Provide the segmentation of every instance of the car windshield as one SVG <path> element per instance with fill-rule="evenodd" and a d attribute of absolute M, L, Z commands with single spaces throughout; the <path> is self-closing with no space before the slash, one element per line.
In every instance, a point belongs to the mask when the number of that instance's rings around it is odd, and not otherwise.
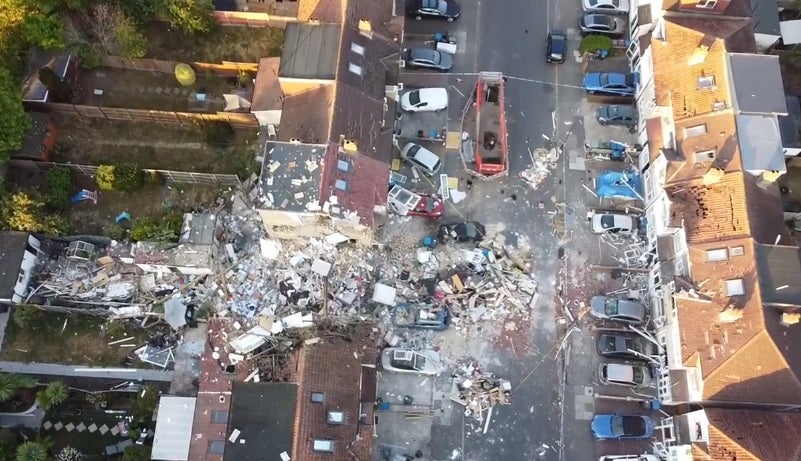
<path fill-rule="evenodd" d="M 615 227 L 614 216 L 612 215 L 607 214 L 602 216 L 600 222 L 603 229 L 609 229 Z M 610 117 L 612 116 L 611 109 L 610 110 Z"/>
<path fill-rule="evenodd" d="M 436 52 L 432 52 L 431 55 L 430 60 L 436 65 L 440 64 L 441 60 L 441 56 L 440 53 Z"/>
<path fill-rule="evenodd" d="M 423 201 L 424 203 L 424 208 L 427 212 L 431 212 L 435 209 L 436 203 L 436 202 L 433 197 L 427 196 L 429 197 L 424 197 Z"/>
<path fill-rule="evenodd" d="M 609 77 L 608 73 L 603 73 L 599 74 L 599 81 L 601 86 L 603 87 L 609 84 Z"/>
<path fill-rule="evenodd" d="M 447 2 L 443 0 L 423 0 L 423 8 L 435 9 L 442 13 L 447 13 Z"/>
<path fill-rule="evenodd" d="M 618 304 L 618 300 L 613 298 L 608 298 L 605 303 L 605 315 L 610 316 L 617 315 L 619 312 Z"/>
<path fill-rule="evenodd" d="M 420 354 L 415 354 L 414 359 L 414 369 L 419 371 L 424 369 L 426 361 L 424 356 Z"/>
<path fill-rule="evenodd" d="M 638 384 L 642 384 L 644 379 L 644 376 L 643 369 L 639 367 L 633 367 L 633 379 L 634 383 Z"/>
<path fill-rule="evenodd" d="M 420 104 L 420 94 L 419 90 L 416 90 L 409 93 L 409 100 L 412 106 L 416 106 Z"/>
<path fill-rule="evenodd" d="M 421 149 L 421 146 L 416 144 L 415 144 L 408 150 L 407 155 L 410 157 L 414 157 L 417 152 Z"/>
<path fill-rule="evenodd" d="M 619 416 L 613 416 L 611 420 L 611 430 L 613 435 L 617 437 L 624 435 L 623 418 Z"/>

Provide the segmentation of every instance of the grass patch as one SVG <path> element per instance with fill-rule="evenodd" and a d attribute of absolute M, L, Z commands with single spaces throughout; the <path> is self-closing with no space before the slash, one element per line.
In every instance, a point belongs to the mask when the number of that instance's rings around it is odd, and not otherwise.
<path fill-rule="evenodd" d="M 580 43 L 579 50 L 581 53 L 594 52 L 600 50 L 611 50 L 612 46 L 612 39 L 608 37 L 599 35 L 589 35 L 584 37 Z"/>
<path fill-rule="evenodd" d="M 223 61 L 246 62 L 256 62 L 263 57 L 269 57 L 280 56 L 284 40 L 284 30 L 277 28 L 217 27 L 207 33 L 201 33 L 188 36 L 164 23 L 154 22 L 148 28 L 146 33 L 149 43 L 149 50 L 147 57 L 166 60 L 218 63 Z"/>
<path fill-rule="evenodd" d="M 100 328 L 106 322 L 102 319 L 87 315 L 75 315 L 71 316 L 38 310 L 27 328 L 22 328 L 12 320 L 8 324 L 0 356 L 4 360 L 12 361 L 69 364 L 79 364 L 95 366 L 117 366 L 123 363 L 123 359 L 131 352 L 132 348 L 122 348 L 117 345 L 109 346 L 106 343 L 128 336 L 135 336 L 135 340 L 129 342 L 139 345 L 144 343 L 148 335 L 145 330 L 132 328 L 120 322 L 104 333 Z"/>

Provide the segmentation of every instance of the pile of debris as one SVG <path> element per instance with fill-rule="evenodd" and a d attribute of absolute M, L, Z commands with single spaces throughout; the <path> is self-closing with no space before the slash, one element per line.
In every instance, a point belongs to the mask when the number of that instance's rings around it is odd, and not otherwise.
<path fill-rule="evenodd" d="M 490 373 L 484 373 L 473 363 L 468 363 L 458 368 L 455 373 L 450 396 L 451 400 L 465 407 L 464 413 L 466 417 L 472 417 L 476 420 L 484 422 L 484 433 L 486 433 L 490 422 L 493 407 L 497 405 L 510 405 L 512 388 L 509 380 L 501 379 Z"/>
<path fill-rule="evenodd" d="M 532 151 L 529 147 L 529 153 L 532 163 L 529 168 L 520 172 L 519 177 L 536 191 L 540 184 L 549 176 L 551 172 L 556 166 L 559 159 L 559 150 L 555 148 L 548 149 L 544 148 L 537 148 Z"/>

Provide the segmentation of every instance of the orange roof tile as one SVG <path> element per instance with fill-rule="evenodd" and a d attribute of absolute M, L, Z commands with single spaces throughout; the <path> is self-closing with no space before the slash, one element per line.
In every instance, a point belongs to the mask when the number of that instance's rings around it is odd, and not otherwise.
<path fill-rule="evenodd" d="M 666 183 L 691 180 L 701 178 L 708 171 L 710 167 L 719 168 L 728 173 L 741 171 L 742 165 L 737 134 L 737 128 L 734 115 L 729 112 L 720 113 L 684 119 L 675 123 L 675 130 L 677 155 L 675 159 L 670 159 L 666 174 Z M 705 133 L 697 135 L 701 130 Z"/>
<path fill-rule="evenodd" d="M 742 173 L 724 174 L 717 183 L 704 185 L 702 179 L 672 184 L 665 188 L 671 200 L 670 215 L 670 223 L 672 227 L 684 227 L 688 244 L 701 243 L 746 236 L 750 234 L 749 217 L 747 212 L 744 177 Z"/>
<path fill-rule="evenodd" d="M 702 28 L 691 28 L 700 25 L 692 21 L 668 16 L 664 21 L 664 40 L 655 37 L 651 42 L 654 67 L 654 81 L 657 104 L 672 107 L 675 121 L 726 109 L 732 107 L 732 96 L 730 92 L 726 58 L 726 38 L 735 34 L 750 24 L 747 20 L 724 18 L 704 18 Z"/>
<path fill-rule="evenodd" d="M 693 448 L 694 459 L 700 461 L 801 461 L 801 415 L 794 413 L 783 413 L 762 411 L 706 408 L 705 412 L 710 424 L 709 433 L 709 443 L 706 447 L 696 444 Z"/>

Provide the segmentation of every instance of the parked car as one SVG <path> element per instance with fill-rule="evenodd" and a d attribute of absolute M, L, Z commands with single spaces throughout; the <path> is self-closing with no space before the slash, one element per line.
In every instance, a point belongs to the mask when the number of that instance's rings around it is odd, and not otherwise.
<path fill-rule="evenodd" d="M 433 219 L 441 217 L 444 213 L 445 209 L 445 202 L 440 198 L 434 195 L 420 194 L 422 200 L 411 210 L 406 214 L 412 216 L 418 216 Z"/>
<path fill-rule="evenodd" d="M 614 363 L 602 363 L 599 368 L 599 379 L 602 384 L 609 385 L 622 385 L 636 387 L 645 387 L 650 385 L 651 381 L 651 373 L 649 368 L 643 365 Z"/>
<path fill-rule="evenodd" d="M 603 356 L 608 357 L 641 359 L 646 359 L 658 353 L 656 345 L 652 342 L 635 333 L 630 333 L 608 332 L 599 334 L 597 342 L 598 353 Z"/>
<path fill-rule="evenodd" d="M 624 322 L 634 324 L 641 324 L 645 319 L 645 315 L 646 311 L 645 307 L 639 300 L 623 298 L 618 298 L 603 296 L 595 296 L 590 300 L 591 312 L 592 316 L 599 319 L 605 319 Z"/>
<path fill-rule="evenodd" d="M 595 438 L 600 440 L 613 439 L 650 439 L 653 435 L 653 423 L 648 416 L 638 415 L 600 414 L 594 417 L 591 424 L 592 431 Z"/>
<path fill-rule="evenodd" d="M 630 74 L 603 72 L 593 72 L 585 74 L 583 81 L 583 86 L 586 92 L 590 94 L 603 94 L 615 96 L 633 96 L 636 88 L 634 76 Z"/>
<path fill-rule="evenodd" d="M 629 127 L 633 127 L 637 125 L 637 109 L 633 106 L 612 104 L 614 105 L 601 105 L 596 111 L 596 119 L 600 125 L 617 125 Z"/>
<path fill-rule="evenodd" d="M 580 31 L 584 34 L 591 34 L 606 35 L 612 37 L 617 37 L 621 36 L 625 33 L 626 23 L 622 18 L 616 16 L 605 14 L 585 14 L 579 21 L 579 25 Z"/>
<path fill-rule="evenodd" d="M 450 70 L 453 66 L 453 58 L 451 54 L 445 53 L 432 48 L 412 48 L 405 51 L 405 67 L 412 69 L 428 69 L 446 72 Z"/>
<path fill-rule="evenodd" d="M 629 0 L 582 0 L 582 7 L 585 12 L 596 12 L 618 14 L 629 14 Z"/>
<path fill-rule="evenodd" d="M 636 231 L 637 225 L 634 217 L 628 215 L 615 213 L 594 213 L 590 219 L 592 232 L 596 234 L 612 233 L 623 234 L 630 234 Z"/>
<path fill-rule="evenodd" d="M 440 158 L 434 153 L 418 144 L 410 142 L 404 146 L 401 152 L 401 157 L 425 173 L 430 176 L 435 174 L 440 170 L 442 163 Z"/>
<path fill-rule="evenodd" d="M 445 329 L 449 326 L 450 320 L 450 312 L 445 305 L 421 305 L 399 304 L 393 309 L 392 314 L 393 324 L 398 327 L 405 328 L 427 329 L 431 330 L 440 331 Z"/>
<path fill-rule="evenodd" d="M 546 62 L 551 63 L 564 63 L 566 58 L 567 50 L 567 38 L 563 31 L 550 31 L 547 37 L 546 52 Z"/>
<path fill-rule="evenodd" d="M 640 455 L 608 455 L 600 457 L 598 461 L 660 461 L 658 457 L 654 455 L 650 454 L 644 454 Z"/>
<path fill-rule="evenodd" d="M 471 242 L 479 242 L 483 240 L 486 234 L 485 227 L 480 223 L 472 221 L 467 221 L 465 222 L 444 224 L 439 227 L 438 235 L 440 240 L 444 241 Z"/>
<path fill-rule="evenodd" d="M 431 112 L 445 110 L 448 106 L 448 93 L 446 88 L 422 88 L 407 92 L 401 95 L 400 100 L 402 110 L 410 112 Z"/>
<path fill-rule="evenodd" d="M 438 358 L 436 353 L 432 351 L 417 351 L 409 349 L 395 348 L 386 348 L 382 353 L 381 365 L 384 370 L 392 372 L 412 374 L 418 374 L 434 376 L 439 375 L 443 369 L 443 367 Z"/>
<path fill-rule="evenodd" d="M 460 6 L 451 0 L 408 0 L 407 5 L 408 14 L 418 20 L 425 18 L 442 19 L 452 22 L 460 16 L 461 12 Z"/>

